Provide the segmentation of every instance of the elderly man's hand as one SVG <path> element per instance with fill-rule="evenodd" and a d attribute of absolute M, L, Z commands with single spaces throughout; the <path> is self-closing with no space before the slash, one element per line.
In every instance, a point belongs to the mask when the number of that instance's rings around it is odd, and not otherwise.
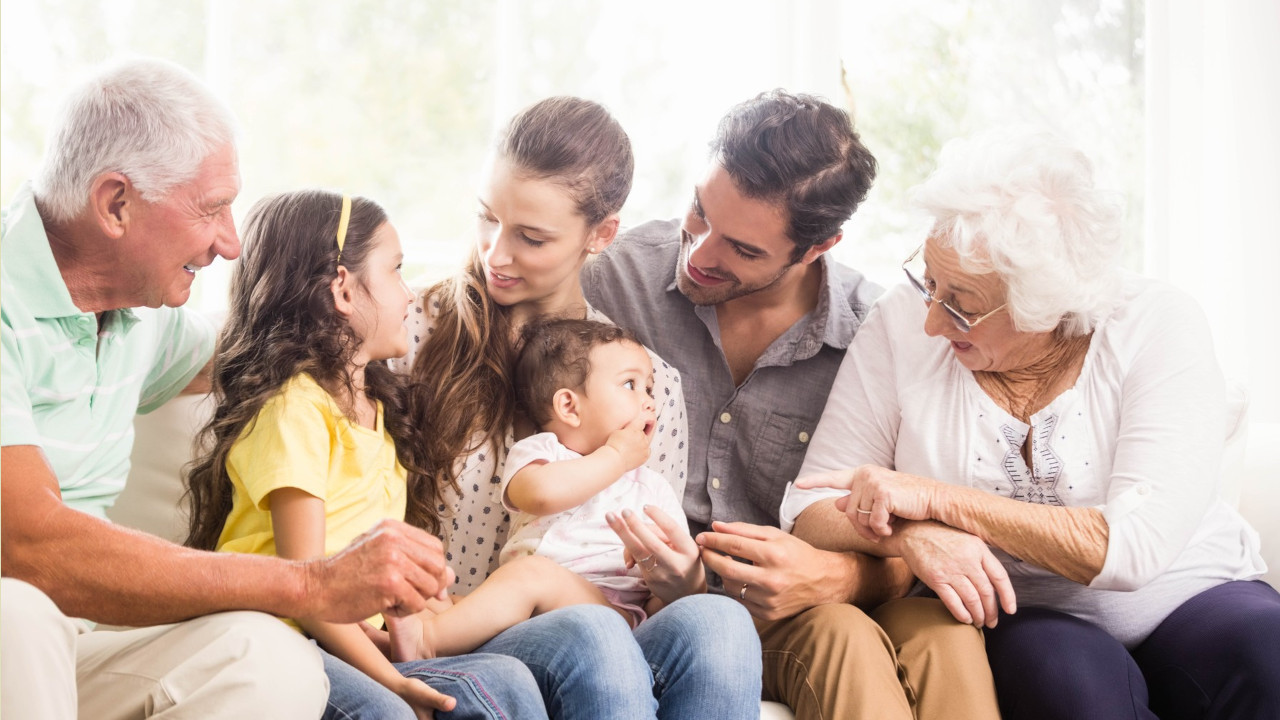
<path fill-rule="evenodd" d="M 777 528 L 740 522 L 732 523 L 712 522 L 712 532 L 700 533 L 695 540 L 702 548 L 702 558 L 707 567 L 721 576 L 726 595 L 739 599 L 755 617 L 765 620 L 775 620 L 789 617 L 816 605 L 848 602 L 850 589 L 832 581 L 831 570 L 834 564 L 845 556 L 820 550 Z"/>
<path fill-rule="evenodd" d="M 447 590 L 454 580 L 454 574 L 445 562 L 442 545 L 438 539 L 427 532 L 395 520 L 384 520 L 368 532 L 358 537 L 343 551 L 327 558 L 309 561 L 307 590 L 303 605 L 309 611 L 302 616 L 337 623 L 354 623 L 377 613 L 401 616 L 418 612 L 433 598 L 445 598 Z"/>

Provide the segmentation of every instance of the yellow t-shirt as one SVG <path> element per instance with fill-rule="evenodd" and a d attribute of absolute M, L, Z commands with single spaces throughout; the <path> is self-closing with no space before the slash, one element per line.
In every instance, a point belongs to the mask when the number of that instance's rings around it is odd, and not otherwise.
<path fill-rule="evenodd" d="M 325 555 L 333 555 L 384 518 L 404 519 L 406 504 L 406 470 L 398 462 L 393 441 L 384 426 L 383 408 L 379 404 L 375 429 L 358 426 L 344 415 L 333 398 L 308 375 L 300 374 L 285 384 L 280 393 L 268 400 L 229 450 L 226 469 L 233 484 L 233 505 L 218 543 L 218 551 L 271 555 L 277 554 L 270 512 L 269 493 L 280 488 L 297 488 L 325 501 Z M 380 615 L 369 620 L 380 628 Z"/>

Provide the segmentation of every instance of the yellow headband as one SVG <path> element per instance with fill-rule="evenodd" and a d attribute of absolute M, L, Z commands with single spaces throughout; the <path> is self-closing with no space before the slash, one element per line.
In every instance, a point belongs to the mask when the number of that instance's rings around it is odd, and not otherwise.
<path fill-rule="evenodd" d="M 344 194 L 342 200 L 342 204 L 340 217 L 336 234 L 336 238 L 338 247 L 338 264 L 341 264 L 341 257 L 349 223 L 351 208 L 351 199 L 349 195 Z"/>

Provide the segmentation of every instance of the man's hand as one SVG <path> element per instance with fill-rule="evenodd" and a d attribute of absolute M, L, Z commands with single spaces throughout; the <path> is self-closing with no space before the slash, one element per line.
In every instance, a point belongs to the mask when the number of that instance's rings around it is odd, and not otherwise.
<path fill-rule="evenodd" d="M 742 602 L 753 616 L 765 620 L 775 620 L 789 617 L 816 605 L 849 602 L 852 590 L 832 569 L 846 566 L 847 556 L 818 550 L 807 543 L 777 528 L 746 523 L 712 522 L 713 531 L 699 534 L 695 540 L 702 548 L 702 558 L 707 567 L 721 576 L 726 595 Z"/>
<path fill-rule="evenodd" d="M 445 562 L 441 543 L 437 538 L 424 531 L 395 520 L 384 520 L 368 532 L 358 537 L 343 551 L 327 558 L 309 561 L 305 617 L 337 623 L 354 623 L 377 613 L 401 616 L 418 612 L 433 598 L 444 599 L 454 579 L 453 572 Z"/>

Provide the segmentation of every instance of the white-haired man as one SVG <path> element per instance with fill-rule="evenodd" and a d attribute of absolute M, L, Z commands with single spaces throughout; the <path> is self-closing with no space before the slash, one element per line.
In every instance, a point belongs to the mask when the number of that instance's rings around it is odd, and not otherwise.
<path fill-rule="evenodd" d="M 134 413 L 149 411 L 186 388 L 210 359 L 214 329 L 184 309 L 196 273 L 220 257 L 231 260 L 241 251 L 230 208 L 241 187 L 232 116 L 220 100 L 184 69 L 158 60 L 133 60 L 101 72 L 72 94 L 51 137 L 43 167 L 6 210 L 2 225 L 2 340 L 0 403 L 3 647 L 2 708 L 5 718 L 96 718 L 152 716 L 316 718 L 324 711 L 329 686 L 314 645 L 269 614 L 352 622 L 379 612 L 415 612 L 451 580 L 438 539 L 401 523 L 385 521 L 336 556 L 305 562 L 191 550 L 108 522 L 104 514 L 123 487 L 128 470 Z M 499 658 L 494 670 L 508 675 L 524 669 L 517 661 Z M 80 619 L 133 629 L 93 631 Z M 531 677 L 518 691 L 537 692 Z"/>

